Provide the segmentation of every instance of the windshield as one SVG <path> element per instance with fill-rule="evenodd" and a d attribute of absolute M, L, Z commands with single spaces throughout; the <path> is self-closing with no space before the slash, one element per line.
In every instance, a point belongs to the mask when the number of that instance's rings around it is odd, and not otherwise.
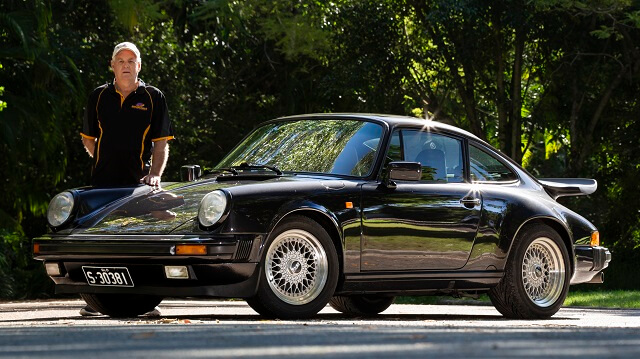
<path fill-rule="evenodd" d="M 309 119 L 294 121 L 286 121 L 267 124 L 257 129 L 253 132 L 217 165 L 216 168 L 230 168 L 246 163 L 254 165 L 266 165 L 276 167 L 283 171 L 300 172 L 325 173 L 358 176 L 365 176 L 369 174 L 374 164 L 383 131 L 382 126 L 368 122 L 352 120 L 332 120 Z"/>

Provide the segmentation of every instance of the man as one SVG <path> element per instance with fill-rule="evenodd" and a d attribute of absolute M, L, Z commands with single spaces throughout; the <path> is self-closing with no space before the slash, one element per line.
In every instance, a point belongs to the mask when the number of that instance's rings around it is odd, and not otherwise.
<path fill-rule="evenodd" d="M 94 160 L 92 169 L 91 184 L 96 187 L 130 186 L 142 183 L 156 187 L 160 186 L 161 177 L 167 162 L 169 150 L 168 141 L 174 138 L 165 97 L 161 91 L 146 84 L 137 77 L 141 69 L 141 55 L 134 43 L 124 42 L 115 46 L 111 60 L 111 66 L 115 76 L 114 81 L 98 87 L 90 94 L 85 112 L 83 127 L 81 134 L 84 147 L 88 153 Z M 79 311 L 82 316 L 100 315 L 92 308 L 87 306 Z M 146 315 L 160 315 L 157 308 Z"/>
<path fill-rule="evenodd" d="M 159 186 L 169 153 L 168 141 L 174 138 L 165 97 L 157 88 L 145 84 L 138 76 L 141 69 L 141 57 L 138 48 L 130 42 L 124 42 L 115 46 L 111 61 L 111 66 L 115 76 L 115 80 L 99 87 L 90 94 L 84 118 L 83 129 L 81 133 L 83 143 L 89 155 L 94 158 L 91 182 L 92 186 L 124 186 L 145 183 L 152 186 Z"/>

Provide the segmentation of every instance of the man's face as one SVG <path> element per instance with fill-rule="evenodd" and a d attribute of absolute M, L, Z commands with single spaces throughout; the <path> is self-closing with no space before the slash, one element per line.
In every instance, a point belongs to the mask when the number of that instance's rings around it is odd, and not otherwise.
<path fill-rule="evenodd" d="M 136 81 L 139 72 L 141 68 L 141 63 L 137 61 L 135 54 L 129 50 L 123 50 L 118 52 L 114 59 L 112 59 L 111 63 L 115 76 L 117 82 L 125 82 Z"/>

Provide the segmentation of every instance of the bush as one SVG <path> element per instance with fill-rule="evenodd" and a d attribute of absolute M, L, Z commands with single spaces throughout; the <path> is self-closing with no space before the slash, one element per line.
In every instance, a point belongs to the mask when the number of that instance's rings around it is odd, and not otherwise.
<path fill-rule="evenodd" d="M 23 233 L 16 231 L 9 231 L 5 229 L 0 229 L 0 299 L 20 299 L 47 298 L 53 296 L 53 283 L 47 276 L 41 263 L 32 259 L 31 252 L 31 242 Z"/>

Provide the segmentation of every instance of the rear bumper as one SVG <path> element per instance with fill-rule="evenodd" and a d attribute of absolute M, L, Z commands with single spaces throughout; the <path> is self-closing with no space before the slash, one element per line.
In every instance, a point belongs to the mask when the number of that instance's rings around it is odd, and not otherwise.
<path fill-rule="evenodd" d="M 602 271 L 607 267 L 611 260 L 611 253 L 607 248 L 598 246 L 594 247 L 588 246 L 575 246 L 575 272 L 571 280 L 571 284 L 588 283 L 602 283 L 603 277 Z"/>
<path fill-rule="evenodd" d="M 93 237 L 89 236 L 48 237 L 36 238 L 34 242 L 34 258 L 47 263 L 57 263 L 60 275 L 49 275 L 55 284 L 56 293 L 114 293 L 145 294 L 176 297 L 199 296 L 233 298 L 247 298 L 255 295 L 259 276 L 258 258 L 262 239 L 262 235 L 237 235 L 201 238 L 178 236 L 140 236 L 120 238 Z M 134 287 L 101 286 L 89 285 L 82 266 L 105 267 L 126 267 L 134 283 Z M 174 253 L 177 244 L 204 244 L 207 249 L 207 255 L 197 255 L 181 256 Z M 186 266 L 190 278 L 180 279 L 167 278 L 165 266 Z"/>

